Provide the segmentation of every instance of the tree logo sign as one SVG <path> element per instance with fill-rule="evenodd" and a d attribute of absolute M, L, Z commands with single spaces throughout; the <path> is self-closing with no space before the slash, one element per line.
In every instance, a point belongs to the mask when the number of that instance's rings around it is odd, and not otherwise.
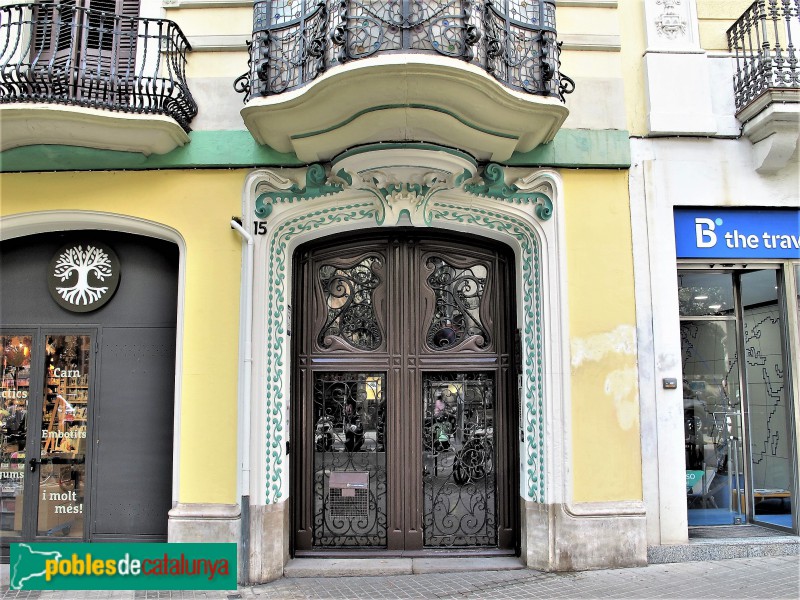
<path fill-rule="evenodd" d="M 53 298 L 60 306 L 72 312 L 88 312 L 98 309 L 111 299 L 117 288 L 120 276 L 120 264 L 115 252 L 108 246 L 95 242 L 71 243 L 61 248 L 56 254 L 50 264 L 48 272 L 48 287 Z"/>

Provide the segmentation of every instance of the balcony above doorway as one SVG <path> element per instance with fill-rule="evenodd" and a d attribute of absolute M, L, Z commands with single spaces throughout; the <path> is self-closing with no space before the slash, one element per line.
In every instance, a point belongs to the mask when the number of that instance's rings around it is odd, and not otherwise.
<path fill-rule="evenodd" d="M 173 22 L 163 19 L 147 19 L 88 7 L 89 2 L 48 2 L 11 4 L 0 7 L 0 150 L 35 144 L 56 144 L 132 152 L 164 154 L 188 142 L 189 124 L 197 112 L 197 106 L 186 84 L 185 72 L 186 54 L 190 47 L 183 33 Z M 115 5 L 133 5 L 133 14 L 138 14 L 138 2 L 92 2 L 91 7 L 100 6 L 114 10 Z"/>
<path fill-rule="evenodd" d="M 553 0 L 294 0 L 256 1 L 248 72 L 235 81 L 236 90 L 246 95 L 242 118 L 256 140 L 282 152 L 293 152 L 304 162 L 326 161 L 352 146 L 380 142 L 427 142 L 462 149 L 480 160 L 503 161 L 516 151 L 525 152 L 552 140 L 568 114 L 563 97 L 575 88 L 571 79 L 560 73 L 560 47 L 555 30 L 555 4 Z"/>
<path fill-rule="evenodd" d="M 796 153 L 800 134 L 800 67 L 798 63 L 800 36 L 799 0 L 756 0 L 727 32 L 729 48 L 735 59 L 734 89 L 737 118 L 744 124 L 743 133 L 753 144 L 753 153 L 756 170 L 761 173 L 771 173 L 783 168 Z"/>

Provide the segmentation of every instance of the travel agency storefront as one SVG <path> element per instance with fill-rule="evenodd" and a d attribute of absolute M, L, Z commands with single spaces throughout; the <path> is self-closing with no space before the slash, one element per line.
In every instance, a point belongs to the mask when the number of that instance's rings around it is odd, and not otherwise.
<path fill-rule="evenodd" d="M 800 250 L 800 211 L 792 194 L 777 178 L 770 181 L 741 175 L 742 200 L 701 205 L 704 189 L 709 191 L 706 202 L 723 193 L 712 177 L 701 190 L 683 195 L 672 189 L 671 197 L 682 197 L 684 205 L 673 205 L 663 197 L 670 168 L 648 170 L 646 163 L 644 180 L 651 176 L 644 202 L 634 210 L 634 240 L 650 251 L 636 258 L 642 412 L 643 479 L 648 518 L 648 544 L 684 544 L 694 526 L 754 524 L 787 532 L 797 532 L 798 456 L 798 369 Z M 746 190 L 772 188 L 776 206 L 756 206 Z"/>
<path fill-rule="evenodd" d="M 689 526 L 754 523 L 796 531 L 797 451 L 792 392 L 797 390 L 798 278 L 800 271 L 800 210 L 675 208 L 674 216 L 678 270 L 678 283 L 688 522 Z"/>

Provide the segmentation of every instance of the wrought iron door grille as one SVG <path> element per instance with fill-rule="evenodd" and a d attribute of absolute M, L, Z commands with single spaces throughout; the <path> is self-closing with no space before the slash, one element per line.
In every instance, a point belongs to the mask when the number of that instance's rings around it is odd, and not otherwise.
<path fill-rule="evenodd" d="M 798 45 L 800 34 L 800 13 L 797 0 L 756 0 L 727 32 L 729 50 L 735 54 L 736 70 L 734 77 L 735 102 L 737 110 L 745 107 L 769 89 L 800 89 L 800 68 L 798 64 Z"/>
<path fill-rule="evenodd" d="M 509 87 L 529 93 L 560 98 L 574 90 L 574 82 L 560 72 L 560 44 L 555 33 L 555 0 L 345 0 L 264 0 L 254 4 L 254 28 L 250 47 L 249 69 L 233 83 L 236 91 L 245 94 L 245 100 L 281 93 L 308 83 L 332 66 L 382 53 L 401 52 L 427 52 L 460 59 L 478 66 Z"/>
<path fill-rule="evenodd" d="M 385 375 L 381 373 L 349 372 L 319 372 L 314 374 L 313 403 L 314 437 L 314 506 L 313 545 L 320 547 L 365 547 L 386 546 L 387 540 L 385 430 Z M 352 487 L 346 484 L 344 489 L 336 487 L 333 480 L 346 481 L 352 477 Z"/>
<path fill-rule="evenodd" d="M 497 546 L 497 505 L 495 462 L 494 381 L 491 373 L 451 373 L 447 374 L 427 374 L 423 376 L 424 401 L 423 433 L 424 547 L 438 547 Z"/>

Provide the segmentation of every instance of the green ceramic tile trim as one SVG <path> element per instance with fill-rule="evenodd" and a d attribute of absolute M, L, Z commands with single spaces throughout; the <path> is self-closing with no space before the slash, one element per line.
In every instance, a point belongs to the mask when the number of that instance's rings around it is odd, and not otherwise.
<path fill-rule="evenodd" d="M 280 153 L 266 146 L 259 145 L 247 130 L 241 131 L 194 131 L 190 133 L 191 142 L 166 154 L 145 156 L 140 153 L 124 152 L 55 145 L 39 145 L 16 148 L 0 153 L 0 171 L 6 172 L 25 171 L 137 170 L 158 169 L 251 167 L 256 166 L 298 166 L 303 164 L 294 154 Z"/>
<path fill-rule="evenodd" d="M 629 132 L 625 130 L 583 130 L 561 129 L 551 143 L 542 145 L 527 153 L 515 153 L 505 164 L 511 166 L 542 166 L 588 168 L 629 168 L 631 164 Z"/>
<path fill-rule="evenodd" d="M 0 172 L 165 169 L 208 168 L 288 167 L 303 165 L 294 154 L 277 152 L 268 147 L 257 144 L 248 131 L 232 131 L 195 131 L 190 134 L 190 143 L 167 154 L 146 156 L 137 153 L 97 150 L 70 146 L 40 145 L 16 148 L 0 153 Z M 590 168 L 630 168 L 630 149 L 628 132 L 623 130 L 577 130 L 561 129 L 553 141 L 526 153 L 515 153 L 505 164 L 511 166 L 540 166 Z"/>

